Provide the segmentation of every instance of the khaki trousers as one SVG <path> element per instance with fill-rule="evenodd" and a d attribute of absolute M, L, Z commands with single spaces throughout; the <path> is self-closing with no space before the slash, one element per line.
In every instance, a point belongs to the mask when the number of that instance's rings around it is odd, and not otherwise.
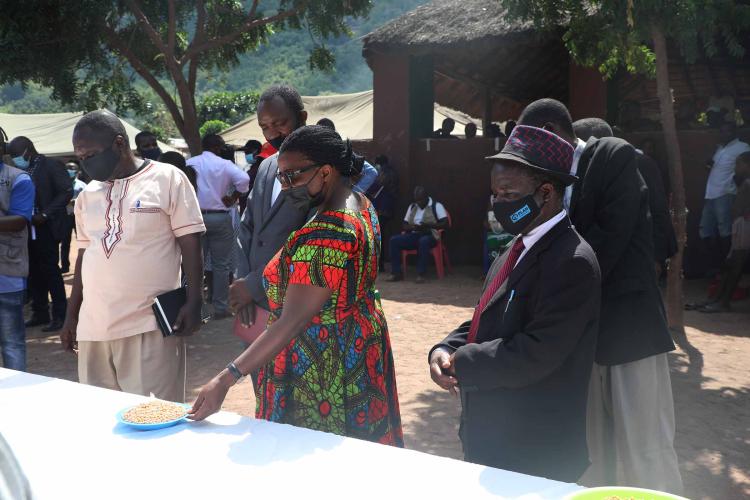
<path fill-rule="evenodd" d="M 612 366 L 602 366 L 594 364 L 589 394 L 587 417 L 587 436 L 591 465 L 578 483 L 588 486 L 622 485 L 654 489 L 679 495 L 682 491 L 682 481 L 674 448 L 675 422 L 673 400 L 667 355 L 661 354 L 629 363 Z"/>
<path fill-rule="evenodd" d="M 153 396 L 160 399 L 183 403 L 185 398 L 186 354 L 184 339 L 180 337 L 172 337 L 164 338 L 159 330 L 110 341 L 79 341 L 78 365 L 79 381 L 85 384 L 147 396 Z"/>

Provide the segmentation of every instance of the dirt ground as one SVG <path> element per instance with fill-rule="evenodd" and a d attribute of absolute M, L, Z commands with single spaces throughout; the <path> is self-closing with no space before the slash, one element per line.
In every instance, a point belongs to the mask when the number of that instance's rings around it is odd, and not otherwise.
<path fill-rule="evenodd" d="M 750 299 L 735 303 L 733 313 L 706 315 L 695 312 L 686 312 L 687 336 L 678 340 L 679 348 L 670 357 L 677 423 L 676 445 L 686 490 L 686 496 L 692 499 L 730 500 L 750 497 L 750 371 L 747 363 L 750 356 Z M 418 285 L 408 282 L 394 284 L 379 283 L 392 339 L 403 422 L 407 447 L 429 453 L 456 458 L 462 457 L 457 434 L 459 402 L 432 384 L 428 374 L 426 356 L 429 348 L 462 321 L 469 319 L 481 285 L 477 268 L 458 269 L 444 280 Z M 209 323 L 189 341 L 188 374 L 188 395 L 193 398 L 200 387 L 240 352 L 240 343 L 231 334 L 231 320 Z M 42 334 L 38 328 L 28 331 L 28 370 L 34 373 L 71 380 L 77 380 L 75 356 L 62 351 L 57 336 Z M 255 403 L 251 383 L 245 382 L 231 389 L 223 408 L 245 415 L 253 415 Z M 689 282 L 686 287 L 688 300 L 701 299 L 706 283 Z"/>

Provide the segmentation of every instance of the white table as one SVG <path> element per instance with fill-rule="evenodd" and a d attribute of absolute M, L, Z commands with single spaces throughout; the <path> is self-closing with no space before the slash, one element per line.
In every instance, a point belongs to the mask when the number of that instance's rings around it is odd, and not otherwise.
<path fill-rule="evenodd" d="M 200 423 L 193 422 L 155 431 L 133 431 L 117 424 L 115 416 L 120 409 L 147 400 L 142 397 L 0 368 L 0 431 L 14 451 L 31 484 L 35 499 L 156 499 L 165 500 L 261 498 L 265 500 L 298 499 L 372 498 L 381 500 L 424 499 L 455 500 L 489 498 L 538 499 L 559 499 L 580 487 L 572 485 L 320 432 L 243 417 L 233 413 L 221 412 Z"/>

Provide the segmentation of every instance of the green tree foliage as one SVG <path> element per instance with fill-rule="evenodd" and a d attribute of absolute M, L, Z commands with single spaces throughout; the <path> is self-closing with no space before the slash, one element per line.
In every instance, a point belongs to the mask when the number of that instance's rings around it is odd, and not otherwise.
<path fill-rule="evenodd" d="M 136 73 L 154 91 L 171 115 L 177 127 L 194 153 L 201 149 L 195 95 L 199 71 L 223 73 L 237 65 L 241 56 L 256 49 L 277 31 L 303 30 L 310 34 L 314 49 L 308 53 L 308 65 L 330 70 L 333 58 L 324 40 L 352 35 L 347 20 L 366 15 L 371 7 L 371 0 L 281 0 L 274 1 L 200 0 L 123 0 L 112 2 L 93 0 L 25 0 L 21 7 L 16 0 L 0 0 L 3 21 L 0 25 L 0 52 L 4 54 L 4 64 L 0 66 L 0 84 L 31 82 L 51 88 L 55 98 L 65 103 L 82 103 L 88 108 L 108 106 L 114 109 L 141 109 L 145 104 L 133 87 Z"/>
<path fill-rule="evenodd" d="M 668 158 L 672 192 L 672 211 L 678 242 L 678 252 L 671 260 L 668 274 L 666 303 L 669 325 L 680 335 L 684 335 L 682 276 L 683 251 L 686 240 L 686 202 L 681 157 L 675 122 L 674 108 L 669 79 L 669 40 L 688 64 L 700 56 L 711 58 L 725 52 L 736 57 L 744 56 L 750 28 L 750 4 L 744 1 L 726 0 L 498 0 L 509 10 L 509 16 L 531 22 L 543 29 L 562 30 L 564 41 L 572 57 L 582 65 L 596 67 L 606 76 L 611 76 L 622 67 L 633 73 L 640 72 L 656 78 L 661 121 Z"/>
<path fill-rule="evenodd" d="M 240 121 L 249 115 L 255 112 L 259 97 L 258 92 L 216 92 L 203 96 L 200 100 L 198 106 L 198 115 L 200 123 L 204 123 L 210 120 L 220 120 L 232 125 Z M 201 132 L 201 136 L 205 135 Z"/>
<path fill-rule="evenodd" d="M 223 121 L 219 120 L 209 120 L 202 124 L 199 130 L 200 136 L 203 137 L 208 134 L 217 134 L 230 126 L 229 124 Z"/>
<path fill-rule="evenodd" d="M 508 8 L 511 16 L 531 21 L 541 28 L 563 28 L 565 42 L 572 56 L 581 64 L 599 68 L 602 73 L 611 78 L 620 67 L 632 72 L 655 76 L 655 59 L 652 26 L 657 25 L 666 37 L 676 44 L 685 60 L 690 63 L 700 56 L 714 57 L 724 50 L 736 57 L 742 57 L 745 51 L 743 44 L 748 35 L 742 32 L 750 27 L 750 4 L 733 0 L 562 0 L 500 0 Z"/>
<path fill-rule="evenodd" d="M 272 83 L 286 82 L 294 85 L 304 95 L 318 95 L 328 93 L 346 93 L 372 89 L 371 72 L 361 54 L 362 47 L 359 38 L 400 15 L 429 0 L 377 0 L 366 18 L 351 18 L 347 20 L 353 35 L 329 39 L 326 44 L 336 61 L 331 71 L 309 70 L 309 55 L 316 43 L 306 30 L 282 30 L 270 35 L 267 43 L 238 57 L 240 63 L 223 72 L 199 69 L 196 88 L 196 98 L 199 108 L 208 95 L 225 91 L 246 93 L 252 90 L 259 92 Z M 141 104 L 135 109 L 116 108 L 106 94 L 99 92 L 99 99 L 79 100 L 71 104 L 63 104 L 53 99 L 51 90 L 33 83 L 24 88 L 17 84 L 0 87 L 0 112 L 19 113 L 44 113 L 98 108 L 105 105 L 131 120 L 136 126 L 153 130 L 163 140 L 181 135 L 164 103 L 145 82 L 134 74 L 131 84 L 141 97 Z M 198 117 L 199 124 L 209 118 Z"/>

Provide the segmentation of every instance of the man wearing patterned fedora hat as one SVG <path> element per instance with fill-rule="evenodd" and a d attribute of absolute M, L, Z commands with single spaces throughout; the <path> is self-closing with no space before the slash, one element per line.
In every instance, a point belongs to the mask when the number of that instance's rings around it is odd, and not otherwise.
<path fill-rule="evenodd" d="M 600 305 L 600 271 L 594 252 L 573 227 L 563 206 L 564 188 L 577 178 L 570 174 L 574 148 L 552 133 L 536 127 L 516 126 L 501 153 L 489 158 L 494 163 L 491 179 L 495 200 L 493 211 L 505 230 L 517 236 L 506 252 L 495 260 L 488 275 L 472 320 L 463 324 L 432 349 L 429 358 L 431 376 L 437 385 L 461 396 L 462 412 L 460 435 L 467 461 L 569 482 L 577 481 L 589 464 L 586 442 L 586 406 L 588 386 L 594 355 Z"/>
<path fill-rule="evenodd" d="M 591 466 L 580 482 L 588 486 L 627 485 L 681 494 L 682 482 L 674 447 L 675 417 L 667 352 L 675 349 L 667 324 L 662 298 L 655 277 L 652 221 L 647 187 L 638 171 L 638 155 L 630 144 L 619 138 L 592 138 L 585 143 L 576 137 L 569 112 L 563 104 L 553 99 L 541 99 L 528 105 L 519 119 L 519 124 L 544 128 L 554 133 L 576 148 L 572 170 L 582 180 L 566 190 L 565 205 L 576 228 L 596 253 L 602 276 L 602 300 L 596 352 L 591 385 L 587 423 Z"/>

